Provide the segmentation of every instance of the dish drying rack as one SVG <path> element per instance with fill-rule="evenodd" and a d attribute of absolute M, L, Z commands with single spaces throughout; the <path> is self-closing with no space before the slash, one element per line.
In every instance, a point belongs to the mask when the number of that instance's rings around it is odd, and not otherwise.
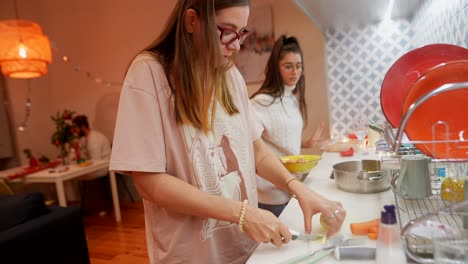
<path fill-rule="evenodd" d="M 434 193 L 430 197 L 422 199 L 410 199 L 401 197 L 394 191 L 395 200 L 398 211 L 399 223 L 404 232 L 408 224 L 414 224 L 414 220 L 436 215 L 439 222 L 446 225 L 459 229 L 467 228 L 463 226 L 463 217 L 459 214 L 445 214 L 441 217 L 436 213 L 446 210 L 455 203 L 447 201 L 441 199 L 439 193 Z M 403 117 L 397 132 L 393 145 L 393 152 L 397 154 L 398 160 L 402 153 L 402 139 L 407 122 L 416 109 L 426 101 L 432 97 L 448 91 L 463 89 L 468 89 L 468 82 L 455 83 L 445 84 L 427 93 L 414 102 L 408 109 Z M 468 151 L 468 140 L 463 139 L 457 140 L 435 140 L 435 126 L 443 124 L 448 138 L 449 130 L 447 123 L 440 121 L 432 126 L 432 141 L 409 140 L 411 144 L 432 144 L 432 150 L 435 150 L 435 144 L 453 144 L 455 148 Z M 406 249 L 411 258 L 413 254 L 428 256 L 432 255 L 432 247 L 431 240 L 423 239 L 416 239 L 409 237 L 405 237 Z M 468 158 L 452 158 L 448 154 L 445 158 L 435 158 L 431 159 L 432 164 L 468 163 Z M 426 262 L 431 264 L 431 261 Z"/>

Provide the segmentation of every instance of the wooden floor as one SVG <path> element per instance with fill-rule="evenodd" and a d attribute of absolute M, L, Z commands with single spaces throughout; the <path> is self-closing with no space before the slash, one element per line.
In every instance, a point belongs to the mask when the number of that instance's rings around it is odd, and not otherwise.
<path fill-rule="evenodd" d="M 144 264 L 149 263 L 146 246 L 145 238 L 144 219 L 144 215 L 142 202 L 128 202 L 121 205 L 122 219 L 122 223 L 118 224 L 116 222 L 111 207 L 107 207 L 103 210 L 85 214 L 84 219 L 86 233 L 91 264 L 135 264 L 133 263 Z"/>

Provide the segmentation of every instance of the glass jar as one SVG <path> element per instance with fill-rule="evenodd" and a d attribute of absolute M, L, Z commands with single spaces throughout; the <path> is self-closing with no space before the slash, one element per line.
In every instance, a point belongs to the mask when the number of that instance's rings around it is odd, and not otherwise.
<path fill-rule="evenodd" d="M 464 181 L 462 177 L 459 178 L 455 177 L 448 177 L 442 182 L 441 187 L 441 198 L 444 200 L 451 202 L 460 202 L 464 200 Z"/>

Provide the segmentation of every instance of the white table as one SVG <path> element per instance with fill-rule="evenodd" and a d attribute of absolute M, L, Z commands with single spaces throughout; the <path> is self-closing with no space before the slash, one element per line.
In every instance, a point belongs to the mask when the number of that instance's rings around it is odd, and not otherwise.
<path fill-rule="evenodd" d="M 59 204 L 61 206 L 65 207 L 67 204 L 64 187 L 64 181 L 75 179 L 93 172 L 108 169 L 109 165 L 109 160 L 92 160 L 92 164 L 84 167 L 76 165 L 67 165 L 69 169 L 62 172 L 55 172 L 51 169 L 45 169 L 28 175 L 19 179 L 15 179 L 15 181 L 21 180 L 26 183 L 55 183 Z M 110 183 L 114 210 L 116 222 L 121 222 L 121 216 L 115 172 L 109 170 Z M 24 167 L 19 167 L 0 172 L 0 178 L 4 178 L 13 172 L 24 169 Z"/>
<path fill-rule="evenodd" d="M 324 196 L 330 199 L 341 201 L 347 213 L 347 215 L 342 227 L 341 232 L 345 238 L 358 237 L 351 234 L 350 227 L 350 223 L 366 221 L 380 217 L 380 212 L 383 205 L 390 204 L 395 204 L 395 199 L 391 190 L 373 194 L 359 194 L 347 192 L 338 189 L 334 181 L 329 178 L 334 164 L 345 161 L 367 159 L 379 159 L 378 155 L 370 154 L 361 156 L 357 155 L 350 157 L 343 158 L 337 153 L 323 153 L 322 159 L 314 169 L 309 174 L 304 183 L 310 188 Z M 320 241 L 292 241 L 280 248 L 278 248 L 271 244 L 260 244 L 248 261 L 249 264 L 272 263 L 278 263 L 303 254 L 310 251 L 320 248 L 322 245 Z M 287 225 L 291 228 L 298 231 L 304 231 L 303 217 L 301 209 L 296 199 L 291 200 L 279 218 Z M 319 262 L 321 263 L 373 263 L 376 261 L 360 261 L 342 260 L 338 261 L 332 254 Z M 312 224 L 313 229 L 312 233 L 324 234 L 325 232 L 319 223 L 319 213 L 313 217 Z M 376 242 L 368 240 L 371 244 Z"/>

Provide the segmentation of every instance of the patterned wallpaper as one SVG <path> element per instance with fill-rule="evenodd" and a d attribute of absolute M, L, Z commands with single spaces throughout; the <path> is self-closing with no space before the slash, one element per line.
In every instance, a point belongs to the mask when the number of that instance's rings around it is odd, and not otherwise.
<path fill-rule="evenodd" d="M 413 41 L 413 45 L 417 47 L 428 44 L 435 43 L 447 43 L 462 46 L 468 49 L 468 0 L 425 0 L 412 22 L 415 33 Z"/>
<path fill-rule="evenodd" d="M 425 0 L 412 21 L 402 20 L 391 21 L 385 24 L 363 25 L 329 30 L 325 32 L 327 43 L 328 90 L 330 113 L 331 135 L 345 135 L 351 131 L 352 120 L 358 117 L 367 117 L 380 124 L 385 121 L 380 104 L 380 88 L 386 73 L 392 64 L 405 53 L 416 47 L 433 43 L 448 43 L 468 47 L 468 0 Z"/>

